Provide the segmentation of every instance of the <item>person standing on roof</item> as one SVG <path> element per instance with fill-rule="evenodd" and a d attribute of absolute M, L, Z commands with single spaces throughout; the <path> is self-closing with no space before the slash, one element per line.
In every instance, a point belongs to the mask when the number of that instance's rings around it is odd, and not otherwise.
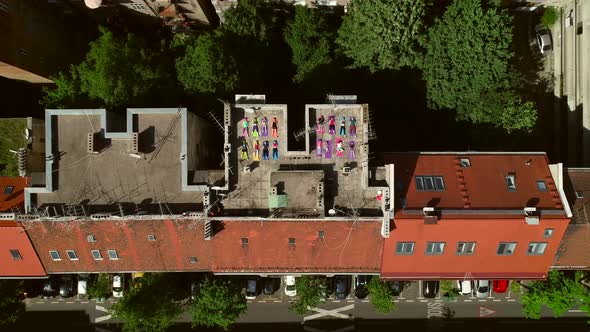
<path fill-rule="evenodd" d="M 276 140 L 273 141 L 272 152 L 272 156 L 273 160 L 277 160 L 279 158 L 278 145 L 278 141 Z"/>
<path fill-rule="evenodd" d="M 278 137 L 278 127 L 277 118 L 275 117 L 273 117 L 271 127 L 271 133 L 272 137 Z"/>
<path fill-rule="evenodd" d="M 346 117 L 341 117 L 340 130 L 339 135 L 342 136 L 346 136 Z"/>
<path fill-rule="evenodd" d="M 246 116 L 243 120 L 242 125 L 243 129 L 242 134 L 243 137 L 249 137 L 249 128 L 248 130 L 249 124 L 248 119 Z"/>

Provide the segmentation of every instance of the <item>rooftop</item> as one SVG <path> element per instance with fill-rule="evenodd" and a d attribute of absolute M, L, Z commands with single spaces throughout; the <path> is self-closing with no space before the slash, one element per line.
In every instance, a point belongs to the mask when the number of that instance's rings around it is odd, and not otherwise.
<path fill-rule="evenodd" d="M 521 210 L 525 207 L 532 207 L 563 214 L 565 198 L 560 191 L 560 186 L 551 171 L 546 155 L 542 153 L 468 153 L 389 153 L 384 155 L 384 162 L 395 164 L 396 209 L 402 207 L 406 210 L 416 209 L 420 210 L 424 207 L 433 207 L 441 209 L 502 210 Z"/>
<path fill-rule="evenodd" d="M 225 112 L 226 125 L 229 129 L 229 164 L 230 170 L 229 193 L 223 202 L 226 212 L 231 215 L 244 215 L 244 209 L 254 215 L 269 216 L 269 193 L 273 184 L 271 177 L 280 176 L 286 179 L 304 175 L 304 171 L 319 171 L 324 173 L 313 173 L 312 180 L 293 181 L 287 190 L 291 191 L 288 203 L 315 209 L 317 199 L 303 202 L 295 198 L 295 190 L 298 195 L 316 190 L 318 182 L 322 183 L 324 204 L 320 215 L 324 215 L 327 209 L 335 208 L 341 210 L 356 209 L 360 215 L 373 216 L 381 215 L 381 202 L 375 199 L 378 189 L 368 187 L 368 130 L 365 120 L 367 116 L 367 105 L 343 104 L 306 105 L 305 114 L 305 127 L 298 130 L 288 130 L 287 117 L 287 106 L 261 103 L 240 103 L 227 106 Z M 305 150 L 295 151 L 288 151 L 288 140 L 290 136 L 297 140 L 305 140 Z M 325 123 L 318 127 L 318 120 L 322 115 Z M 323 174 L 323 178 L 319 179 L 317 174 Z M 331 132 L 330 121 L 334 125 Z"/>
<path fill-rule="evenodd" d="M 0 278 L 13 277 L 42 277 L 46 276 L 44 268 L 39 259 L 27 234 L 23 228 L 16 225 L 14 222 L 0 221 L 0 266 L 3 266 L 0 270 Z"/>
<path fill-rule="evenodd" d="M 127 132 L 110 132 L 107 127 L 107 113 L 103 110 L 47 110 L 46 115 L 46 188 L 32 188 L 30 192 L 36 194 L 30 205 L 38 207 L 40 214 L 58 215 L 71 213 L 81 214 L 113 212 L 128 214 L 144 212 L 153 213 L 194 211 L 201 210 L 203 191 L 208 188 L 200 184 L 193 184 L 189 178 L 190 163 L 194 163 L 195 155 L 187 150 L 188 128 L 192 128 L 186 109 L 129 109 L 126 118 Z M 119 208 L 118 203 L 122 203 L 123 207 Z"/>
<path fill-rule="evenodd" d="M 28 184 L 31 178 L 23 177 L 0 177 L 0 212 L 11 212 L 14 210 L 18 210 L 22 211 L 22 208 L 24 204 L 24 194 L 23 196 L 24 189 Z"/>
<path fill-rule="evenodd" d="M 590 223 L 590 218 L 588 215 L 590 212 L 590 168 L 567 168 L 565 173 L 565 189 L 568 200 L 571 206 L 573 216 L 571 222 L 577 224 Z"/>
<path fill-rule="evenodd" d="M 570 224 L 567 229 L 563 237 L 551 268 L 560 269 L 586 269 L 590 268 L 590 224 Z"/>

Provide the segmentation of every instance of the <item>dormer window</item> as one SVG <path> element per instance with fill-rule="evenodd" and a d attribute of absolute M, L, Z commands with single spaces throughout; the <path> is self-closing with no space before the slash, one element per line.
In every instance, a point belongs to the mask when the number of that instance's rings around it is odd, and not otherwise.
<path fill-rule="evenodd" d="M 507 187 L 507 190 L 510 192 L 515 192 L 516 190 L 515 174 L 509 174 L 507 175 L 506 175 L 505 179 Z"/>

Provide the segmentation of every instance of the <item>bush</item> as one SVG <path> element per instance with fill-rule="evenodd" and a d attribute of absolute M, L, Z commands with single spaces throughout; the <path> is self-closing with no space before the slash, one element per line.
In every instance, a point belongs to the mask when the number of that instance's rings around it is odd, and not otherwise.
<path fill-rule="evenodd" d="M 389 284 L 383 281 L 376 277 L 373 277 L 366 287 L 368 287 L 370 300 L 376 311 L 383 313 L 388 313 L 395 309 L 395 305 L 393 299 L 393 292 Z"/>
<path fill-rule="evenodd" d="M 108 274 L 104 273 L 100 273 L 94 281 L 89 285 L 88 290 L 88 294 L 90 298 L 104 299 L 108 297 L 110 293 L 110 289 L 109 278 Z"/>
<path fill-rule="evenodd" d="M 542 24 L 548 27 L 549 27 L 555 24 L 559 18 L 559 12 L 555 7 L 549 6 L 550 7 L 546 7 L 542 16 L 541 19 Z"/>

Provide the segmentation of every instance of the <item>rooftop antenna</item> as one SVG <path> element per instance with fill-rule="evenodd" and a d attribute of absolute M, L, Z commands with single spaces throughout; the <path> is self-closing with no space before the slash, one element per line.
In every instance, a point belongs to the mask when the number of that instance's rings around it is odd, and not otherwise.
<path fill-rule="evenodd" d="M 216 123 L 219 129 L 223 132 L 224 132 L 224 128 L 223 126 L 217 118 L 215 114 L 211 111 L 209 111 L 208 114 L 209 118 Z"/>

